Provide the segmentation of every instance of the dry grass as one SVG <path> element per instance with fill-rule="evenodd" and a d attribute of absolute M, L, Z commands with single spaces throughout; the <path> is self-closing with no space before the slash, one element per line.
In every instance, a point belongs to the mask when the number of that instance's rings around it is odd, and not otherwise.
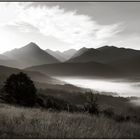
<path fill-rule="evenodd" d="M 102 115 L 100 116 L 91 116 L 87 114 L 74 113 L 62 112 L 52 112 L 44 110 L 39 109 L 25 108 L 11 106 L 4 104 L 0 104 L 0 138 L 140 138 L 140 125 L 130 122 L 124 122 L 120 123 L 116 122 L 113 120 L 109 119 Z"/>

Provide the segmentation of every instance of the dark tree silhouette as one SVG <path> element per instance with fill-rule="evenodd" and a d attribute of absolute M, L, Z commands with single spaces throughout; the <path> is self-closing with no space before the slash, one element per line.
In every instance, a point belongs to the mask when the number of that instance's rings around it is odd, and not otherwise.
<path fill-rule="evenodd" d="M 5 94 L 5 98 L 4 98 L 7 102 L 11 103 L 15 103 L 20 105 L 29 106 L 33 106 L 35 103 L 37 98 L 36 93 L 37 90 L 36 89 L 33 82 L 25 73 L 21 72 L 17 74 L 13 74 L 8 77 L 3 88 L 3 90 Z"/>

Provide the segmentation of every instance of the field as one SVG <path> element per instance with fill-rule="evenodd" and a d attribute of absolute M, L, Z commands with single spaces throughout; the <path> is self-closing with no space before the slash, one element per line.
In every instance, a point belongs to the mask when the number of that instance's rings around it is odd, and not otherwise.
<path fill-rule="evenodd" d="M 103 115 L 99 116 L 80 113 L 56 112 L 52 112 L 35 108 L 33 109 L 29 108 L 17 107 L 4 104 L 0 104 L 0 138 L 140 138 L 140 125 L 132 122 L 122 122 L 120 123 L 108 118 Z"/>

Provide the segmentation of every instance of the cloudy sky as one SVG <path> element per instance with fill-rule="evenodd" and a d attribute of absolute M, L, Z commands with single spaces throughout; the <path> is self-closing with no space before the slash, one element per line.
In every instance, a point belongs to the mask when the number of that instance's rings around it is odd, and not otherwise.
<path fill-rule="evenodd" d="M 124 47 L 129 48 L 140 49 L 140 15 L 139 17 L 140 9 L 140 2 L 120 2 L 70 2 L 31 2 L 33 3 L 25 2 L 13 2 L 9 3 L 1 2 L 0 5 L 0 53 L 16 48 L 19 48 L 31 42 L 37 43 L 42 49 L 47 49 L 58 50 L 63 51 L 72 48 L 78 49 L 82 47 L 95 48 L 105 45 L 115 45 L 119 47 Z"/>

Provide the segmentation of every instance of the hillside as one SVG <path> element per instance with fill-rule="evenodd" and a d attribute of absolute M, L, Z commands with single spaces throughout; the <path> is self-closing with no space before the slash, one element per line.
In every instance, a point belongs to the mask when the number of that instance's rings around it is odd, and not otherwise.
<path fill-rule="evenodd" d="M 29 76 L 33 81 L 42 84 L 40 83 L 49 84 L 47 83 L 52 84 L 58 84 L 59 82 L 58 80 L 51 78 L 51 77 L 36 71 L 30 71 L 22 70 L 15 68 L 8 67 L 4 66 L 0 66 L 0 85 L 3 85 L 3 83 L 6 79 L 10 75 L 14 73 L 16 74 L 17 73 L 21 72 L 21 71 L 29 75 Z"/>
<path fill-rule="evenodd" d="M 119 76 L 117 75 L 122 76 L 122 72 L 121 74 L 120 71 L 108 65 L 95 62 L 89 62 L 87 63 L 68 63 L 52 64 L 48 64 L 37 66 L 27 68 L 26 70 L 38 71 L 44 73 L 45 73 L 52 76 L 103 76 L 107 77 L 112 76 L 116 77 Z"/>
<path fill-rule="evenodd" d="M 54 138 L 52 139 L 59 138 L 61 139 L 66 138 L 89 138 L 93 139 L 102 138 L 121 138 L 119 139 L 128 138 L 140 138 L 139 130 L 140 132 L 139 112 L 139 107 L 135 107 L 131 106 L 127 101 L 127 99 L 120 98 L 106 97 L 101 100 L 107 103 L 109 106 L 105 106 L 102 103 L 98 105 L 103 105 L 104 109 L 103 109 L 101 114 L 97 115 L 91 115 L 85 112 L 73 112 L 73 113 L 66 111 L 52 111 L 48 109 L 37 108 L 28 108 L 16 106 L 0 103 L 0 110 L 1 114 L 0 117 L 0 121 L 1 125 L 0 130 L 1 133 L 0 138 L 11 138 L 15 139 L 28 138 L 37 138 L 41 139 L 45 138 Z M 113 108 L 108 104 L 111 102 L 112 104 L 113 99 L 116 104 Z M 113 109 L 117 110 L 117 114 L 112 114 Z M 61 99 L 57 99 L 58 102 Z M 111 100 L 108 103 L 108 99 Z M 121 112 L 119 112 L 120 110 L 121 108 Z"/>
<path fill-rule="evenodd" d="M 15 66 L 15 68 L 19 67 L 23 67 L 22 66 L 18 61 L 7 57 L 7 58 L 2 59 L 4 58 L 0 58 L 0 65 L 12 67 L 14 68 Z M 5 57 L 5 56 L 4 55 L 4 57 Z"/>
<path fill-rule="evenodd" d="M 132 74 L 132 77 L 134 75 L 138 75 L 136 74 L 140 75 L 140 55 L 136 55 L 138 56 L 134 56 L 130 58 L 120 59 L 119 61 L 115 61 L 115 62 L 109 64 L 112 65 L 114 67 L 116 67 L 123 71 L 124 71 L 130 75 Z"/>

